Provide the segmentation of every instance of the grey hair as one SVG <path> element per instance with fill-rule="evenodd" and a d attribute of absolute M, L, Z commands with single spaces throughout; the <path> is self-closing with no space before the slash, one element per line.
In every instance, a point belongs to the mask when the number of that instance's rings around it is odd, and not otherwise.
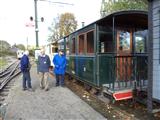
<path fill-rule="evenodd" d="M 23 53 L 28 56 L 29 55 L 29 51 L 27 50 Z"/>

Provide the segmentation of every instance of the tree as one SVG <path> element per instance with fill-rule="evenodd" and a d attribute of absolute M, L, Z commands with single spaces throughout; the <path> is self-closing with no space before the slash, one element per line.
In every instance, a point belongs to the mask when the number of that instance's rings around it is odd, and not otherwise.
<path fill-rule="evenodd" d="M 11 46 L 7 41 L 1 40 L 0 41 L 0 57 L 3 56 L 9 55 L 11 52 L 10 50 Z"/>
<path fill-rule="evenodd" d="M 0 53 L 1 51 L 5 51 L 9 50 L 9 49 L 11 46 L 7 41 L 1 40 L 0 41 Z"/>
<path fill-rule="evenodd" d="M 54 19 L 51 25 L 52 26 L 47 29 L 50 31 L 51 31 L 51 33 L 48 37 L 48 41 L 51 42 L 59 39 L 60 37 L 59 24 L 59 17 L 58 17 Z"/>
<path fill-rule="evenodd" d="M 17 44 L 16 47 L 21 50 L 25 50 L 25 46 L 22 44 Z"/>
<path fill-rule="evenodd" d="M 74 31 L 76 30 L 77 26 L 77 21 L 75 19 L 74 15 L 71 13 L 63 13 L 65 14 L 61 14 L 59 24 L 60 22 L 60 27 L 59 25 L 60 29 L 60 37 L 62 37 L 68 35 Z"/>
<path fill-rule="evenodd" d="M 77 20 L 76 22 L 74 14 L 70 13 L 66 13 L 62 14 L 55 19 L 54 20 L 51 26 L 50 28 L 49 26 L 49 30 L 52 32 L 48 39 L 48 41 L 54 41 L 59 39 L 67 35 L 68 35 L 73 32 L 77 29 Z"/>
<path fill-rule="evenodd" d="M 102 11 L 101 16 L 103 17 L 107 14 L 117 11 L 124 10 L 146 10 L 147 12 L 148 8 L 148 1 L 146 0 L 113 0 L 108 3 L 109 2 L 102 2 L 103 9 L 100 11 Z M 105 11 L 105 15 L 104 13 Z"/>

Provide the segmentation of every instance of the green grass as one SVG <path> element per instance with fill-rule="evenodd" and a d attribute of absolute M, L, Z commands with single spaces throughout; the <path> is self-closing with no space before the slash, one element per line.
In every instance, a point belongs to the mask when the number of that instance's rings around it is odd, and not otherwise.
<path fill-rule="evenodd" d="M 0 58 L 0 67 L 2 67 L 6 65 L 7 63 L 5 59 L 6 58 Z"/>

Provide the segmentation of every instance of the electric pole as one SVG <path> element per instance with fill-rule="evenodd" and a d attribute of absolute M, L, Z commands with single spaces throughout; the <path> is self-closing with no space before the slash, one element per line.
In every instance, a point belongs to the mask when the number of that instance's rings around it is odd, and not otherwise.
<path fill-rule="evenodd" d="M 39 46 L 38 39 L 38 35 L 39 29 L 38 28 L 38 24 L 37 15 L 38 17 L 37 8 L 37 0 L 34 0 L 35 6 L 35 27 L 36 41 L 36 48 L 40 47 Z"/>
<path fill-rule="evenodd" d="M 39 33 L 38 24 L 38 17 L 37 6 L 37 2 L 38 0 L 34 0 L 35 14 L 35 27 L 36 41 L 36 48 L 39 48 L 38 37 L 38 31 Z M 69 5 L 73 5 L 74 4 L 60 2 L 54 2 L 47 0 L 39 0 L 40 1 L 44 1 L 52 3 L 61 4 Z M 43 16 L 41 19 L 42 23 L 44 20 Z M 33 17 L 30 17 L 31 21 L 33 20 Z"/>

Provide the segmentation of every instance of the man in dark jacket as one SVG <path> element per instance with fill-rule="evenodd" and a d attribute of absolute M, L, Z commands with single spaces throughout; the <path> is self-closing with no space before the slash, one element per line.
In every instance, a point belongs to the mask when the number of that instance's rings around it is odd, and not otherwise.
<path fill-rule="evenodd" d="M 58 85 L 64 86 L 64 78 L 66 67 L 66 58 L 63 52 L 63 50 L 59 50 L 58 54 L 55 55 L 53 59 L 54 68 L 54 72 L 56 76 L 56 86 L 60 86 Z"/>
<path fill-rule="evenodd" d="M 25 51 L 24 54 L 21 59 L 20 63 L 21 69 L 22 74 L 23 72 L 23 90 L 27 90 L 27 88 L 28 86 L 28 90 L 31 91 L 32 91 L 31 81 L 30 72 L 30 67 L 29 56 L 28 58 L 29 52 L 27 51 Z M 26 85 L 27 83 L 27 86 Z"/>
<path fill-rule="evenodd" d="M 48 55 L 46 55 L 44 49 L 41 49 L 41 54 L 42 55 L 38 56 L 38 70 L 40 77 L 40 87 L 41 89 L 45 89 L 45 91 L 48 91 L 48 85 L 49 73 L 50 63 L 50 59 Z"/>

